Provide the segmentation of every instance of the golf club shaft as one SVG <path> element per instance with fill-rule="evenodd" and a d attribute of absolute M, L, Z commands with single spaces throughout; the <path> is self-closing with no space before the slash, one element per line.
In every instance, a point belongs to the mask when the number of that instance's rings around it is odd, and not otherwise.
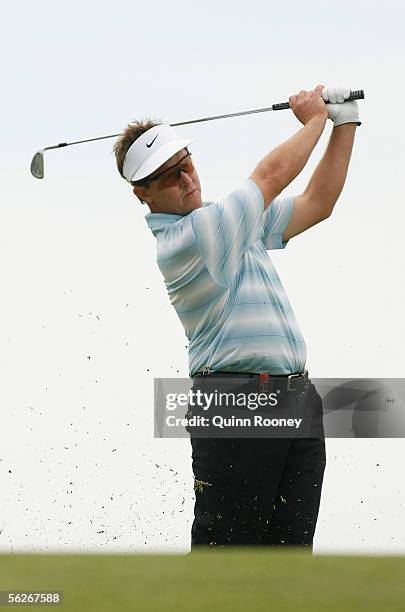
<path fill-rule="evenodd" d="M 63 142 L 53 145 L 45 147 L 36 153 L 33 158 L 30 167 L 32 175 L 36 178 L 40 179 L 44 178 L 44 152 L 48 150 L 65 147 L 78 144 L 96 141 L 110 138 L 119 137 L 123 133 L 118 133 L 83 140 L 68 142 Z M 269 107 L 219 115 L 184 121 L 170 124 L 173 127 L 192 124 L 221 119 L 265 112 L 289 109 L 290 107 L 289 102 L 274 104 Z M 356 90 L 351 92 L 349 98 L 345 101 L 364 99 L 364 90 Z"/>
<path fill-rule="evenodd" d="M 220 115 L 189 120 L 170 124 L 173 127 L 209 121 L 245 115 L 280 110 L 285 110 L 290 108 L 289 102 L 282 103 L 274 104 L 269 107 L 244 111 Z M 44 148 L 43 150 L 46 150 L 84 143 L 89 142 L 116 137 L 118 137 L 123 133 L 118 133 L 109 135 L 71 142 L 64 142 Z M 351 92 L 350 96 L 347 101 L 360 99 L 364 99 L 364 90 L 357 90 Z M 330 102 L 326 102 L 327 105 Z"/>

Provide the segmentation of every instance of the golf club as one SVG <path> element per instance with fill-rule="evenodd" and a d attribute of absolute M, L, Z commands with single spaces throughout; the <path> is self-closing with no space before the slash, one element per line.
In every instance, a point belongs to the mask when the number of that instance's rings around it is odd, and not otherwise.
<path fill-rule="evenodd" d="M 117 137 L 121 135 L 121 133 L 103 136 L 71 142 L 64 142 L 54 145 L 45 147 L 34 154 L 30 167 L 31 173 L 35 178 L 40 179 L 44 178 L 44 152 L 48 150 L 94 141 Z M 189 120 L 181 122 L 170 124 L 173 127 L 209 121 L 245 115 L 272 111 L 290 109 L 289 102 L 274 104 L 270 107 L 250 110 L 221 115 Z M 349 97 L 346 101 L 364 99 L 364 90 L 356 90 L 351 92 Z"/>

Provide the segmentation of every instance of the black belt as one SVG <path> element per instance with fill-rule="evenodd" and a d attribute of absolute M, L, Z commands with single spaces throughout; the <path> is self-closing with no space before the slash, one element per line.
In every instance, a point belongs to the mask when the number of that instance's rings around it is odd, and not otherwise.
<path fill-rule="evenodd" d="M 275 375 L 265 372 L 257 373 L 217 371 L 212 373 L 208 368 L 193 375 L 193 380 L 197 378 L 206 379 L 217 378 L 238 378 L 257 379 L 263 391 L 267 390 L 269 386 L 275 384 L 285 387 L 287 391 L 298 390 L 308 385 L 309 379 L 308 371 L 304 370 L 299 373 Z"/>

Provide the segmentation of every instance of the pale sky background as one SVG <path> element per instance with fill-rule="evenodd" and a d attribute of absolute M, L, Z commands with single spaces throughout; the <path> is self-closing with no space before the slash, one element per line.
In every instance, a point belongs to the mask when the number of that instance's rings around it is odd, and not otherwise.
<path fill-rule="evenodd" d="M 190 441 L 153 439 L 153 377 L 188 377 L 186 335 L 169 301 L 155 259 L 155 240 L 143 220 L 146 211 L 117 173 L 110 140 L 47 152 L 45 162 L 46 180 L 38 181 L 28 173 L 32 154 L 42 146 L 120 132 L 132 119 L 151 116 L 170 122 L 267 106 L 320 83 L 366 90 L 366 100 L 359 102 L 362 126 L 358 128 L 347 183 L 331 218 L 292 240 L 284 251 L 271 253 L 307 342 L 308 368 L 312 377 L 404 377 L 404 259 L 402 233 L 405 219 L 403 176 L 405 167 L 403 105 L 405 90 L 403 79 L 405 9 L 402 2 L 331 1 L 283 2 L 154 2 L 16 1 L 3 6 L 0 41 L 2 62 L 1 235 L 0 399 L 2 410 L 0 437 L 0 552 L 33 551 L 189 551 L 193 501 Z M 314 553 L 399 554 L 405 553 L 403 439 L 327 440 L 327 461 Z M 179 133 L 196 138 L 191 150 L 201 178 L 204 200 L 222 198 L 248 176 L 261 157 L 302 128 L 290 110 L 179 128 Z M 302 193 L 327 144 L 333 126 L 330 121 L 305 170 L 286 190 L 287 195 Z"/>

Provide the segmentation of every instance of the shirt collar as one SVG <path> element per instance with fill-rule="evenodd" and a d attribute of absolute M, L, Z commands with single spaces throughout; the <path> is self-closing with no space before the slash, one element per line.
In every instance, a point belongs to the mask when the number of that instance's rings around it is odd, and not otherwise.
<path fill-rule="evenodd" d="M 182 219 L 186 215 L 182 215 L 170 213 L 151 213 L 151 212 L 145 215 L 145 219 L 149 228 L 156 237 L 156 234 L 165 229 L 166 226 L 172 223 L 174 223 Z"/>
<path fill-rule="evenodd" d="M 170 213 L 163 213 L 159 212 L 155 213 L 150 212 L 145 215 L 145 219 L 148 226 L 152 232 L 155 236 L 160 232 L 164 230 L 166 226 L 179 221 L 193 212 L 192 210 L 184 215 Z M 207 206 L 212 202 L 203 202 L 201 206 Z"/>

